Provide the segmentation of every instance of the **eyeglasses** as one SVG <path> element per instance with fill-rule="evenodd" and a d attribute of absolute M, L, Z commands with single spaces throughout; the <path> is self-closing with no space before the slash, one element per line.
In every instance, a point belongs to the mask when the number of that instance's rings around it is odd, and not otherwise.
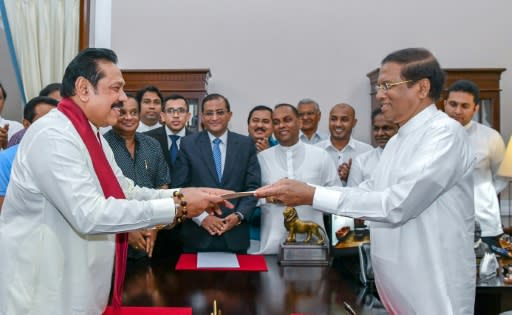
<path fill-rule="evenodd" d="M 312 111 L 310 112 L 299 112 L 299 117 L 309 116 L 313 116 L 317 115 L 317 111 Z"/>
<path fill-rule="evenodd" d="M 228 112 L 225 110 L 219 110 L 215 111 L 207 111 L 203 114 L 206 116 L 210 118 L 217 114 L 218 117 L 222 117 Z"/>
<path fill-rule="evenodd" d="M 388 91 L 395 86 L 400 85 L 406 83 L 413 82 L 413 80 L 403 80 L 405 81 L 401 81 L 393 83 L 388 82 L 384 82 L 380 84 L 375 85 L 375 88 L 378 92 L 379 90 Z"/>
<path fill-rule="evenodd" d="M 185 108 L 167 108 L 166 110 L 165 108 L 165 113 L 166 113 L 170 115 L 174 115 L 172 114 L 179 113 L 177 114 L 182 115 L 188 112 L 187 111 Z"/>

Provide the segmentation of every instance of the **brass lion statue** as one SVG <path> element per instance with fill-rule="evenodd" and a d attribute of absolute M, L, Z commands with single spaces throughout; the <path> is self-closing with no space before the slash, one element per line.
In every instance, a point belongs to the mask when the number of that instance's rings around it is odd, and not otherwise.
<path fill-rule="evenodd" d="M 326 232 L 316 223 L 312 221 L 303 221 L 299 219 L 296 209 L 293 207 L 288 207 L 283 211 L 284 221 L 284 225 L 288 233 L 286 241 L 291 243 L 296 241 L 296 233 L 308 233 L 303 243 L 309 243 L 314 235 L 316 236 L 318 245 L 322 245 L 325 239 L 320 230 L 322 231 L 325 236 Z"/>

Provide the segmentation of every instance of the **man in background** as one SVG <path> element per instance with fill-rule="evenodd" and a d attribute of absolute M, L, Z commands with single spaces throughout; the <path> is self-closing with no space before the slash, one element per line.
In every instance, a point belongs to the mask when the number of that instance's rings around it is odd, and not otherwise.
<path fill-rule="evenodd" d="M 247 120 L 248 126 L 248 131 L 249 135 L 255 143 L 257 152 L 260 152 L 273 146 L 277 144 L 277 142 L 272 136 L 273 132 L 272 123 L 272 109 L 266 106 L 262 105 L 255 106 L 250 112 Z"/>
<path fill-rule="evenodd" d="M 1 114 L 4 108 L 7 95 L 5 90 L 2 84 L 0 82 L 0 150 L 4 149 L 7 147 L 9 139 L 17 132 L 23 129 L 23 125 L 16 121 L 8 120 L 2 117 Z"/>
<path fill-rule="evenodd" d="M 444 110 L 450 117 L 456 120 L 465 128 L 476 157 L 476 162 L 473 173 L 474 183 L 474 191 L 475 213 L 476 219 L 479 223 L 481 228 L 482 241 L 486 242 L 490 247 L 495 246 L 500 247 L 497 239 L 503 232 L 501 220 L 499 202 L 497 196 L 506 186 L 508 182 L 503 178 L 496 175 L 497 171 L 504 157 L 505 149 L 505 144 L 500 134 L 495 130 L 471 119 L 479 111 L 480 91 L 478 87 L 474 82 L 467 80 L 459 80 L 452 84 L 448 90 L 448 96 L 444 103 Z"/>
<path fill-rule="evenodd" d="M 355 157 L 352 162 L 347 183 L 347 186 L 356 186 L 364 181 L 369 179 L 379 160 L 383 150 L 389 139 L 397 133 L 398 129 L 398 125 L 393 122 L 393 121 L 386 119 L 380 108 L 376 108 L 372 113 L 372 134 L 377 145 L 378 146 L 370 150 Z"/>
<path fill-rule="evenodd" d="M 153 86 L 146 86 L 137 92 L 136 97 L 138 103 L 140 107 L 139 109 L 140 115 L 140 123 L 137 132 L 145 132 L 150 130 L 155 129 L 160 127 L 160 118 L 161 108 L 163 101 L 163 97 L 160 91 L 157 87 Z"/>
<path fill-rule="evenodd" d="M 161 119 L 164 123 L 161 127 L 145 132 L 145 134 L 152 137 L 158 141 L 168 166 L 171 180 L 173 180 L 172 175 L 174 165 L 179 151 L 181 140 L 182 138 L 191 133 L 186 127 L 191 115 L 189 111 L 189 101 L 184 97 L 176 93 L 165 98 L 161 110 Z"/>
<path fill-rule="evenodd" d="M 321 117 L 321 112 L 318 103 L 312 99 L 306 98 L 298 102 L 297 109 L 302 122 L 301 129 L 300 140 L 306 143 L 311 144 L 315 144 L 319 142 L 328 138 L 325 134 L 318 131 L 318 127 Z"/>
<path fill-rule="evenodd" d="M 357 121 L 354 108 L 350 105 L 345 103 L 340 103 L 332 107 L 329 114 L 329 124 L 330 138 L 322 141 L 316 145 L 326 150 L 338 167 L 338 172 L 342 185 L 345 186 L 349 175 L 352 159 L 359 155 L 372 149 L 372 146 L 366 143 L 357 140 L 352 137 L 352 132 L 357 123 Z"/>
<path fill-rule="evenodd" d="M 238 191 L 252 191 L 260 186 L 261 178 L 260 168 L 256 155 L 256 148 L 251 138 L 229 131 L 228 125 L 233 113 L 227 98 L 219 94 L 210 94 L 201 101 L 202 120 L 205 130 L 182 139 L 173 175 L 172 184 L 181 187 L 196 186 L 220 188 Z M 209 215 L 205 212 L 189 221 L 183 222 L 181 236 L 184 252 L 215 251 L 245 253 L 249 246 L 249 228 L 247 221 L 251 216 L 256 204 L 256 197 L 246 197 L 233 200 L 235 208 L 231 209 L 222 208 L 222 216 Z"/>
<path fill-rule="evenodd" d="M 58 101 L 52 98 L 39 96 L 32 99 L 25 105 L 23 116 L 24 114 L 23 125 L 26 130 L 31 124 L 57 106 Z M 0 210 L 1 210 L 9 182 L 11 173 L 12 164 L 18 149 L 18 144 L 14 144 L 7 149 L 0 152 Z"/>
<path fill-rule="evenodd" d="M 39 96 L 45 96 L 53 98 L 59 101 L 62 99 L 60 92 L 61 86 L 62 86 L 61 83 L 51 83 L 46 86 L 40 91 Z"/>

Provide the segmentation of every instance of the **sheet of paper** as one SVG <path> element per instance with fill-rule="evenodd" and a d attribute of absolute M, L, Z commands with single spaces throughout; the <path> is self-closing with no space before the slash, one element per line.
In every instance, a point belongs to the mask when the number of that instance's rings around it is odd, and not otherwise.
<path fill-rule="evenodd" d="M 236 254 L 223 252 L 199 252 L 197 255 L 197 268 L 239 268 L 240 266 Z"/>
<path fill-rule="evenodd" d="M 245 192 L 242 192 L 230 193 L 219 196 L 226 200 L 239 198 L 249 196 L 254 196 L 254 191 L 249 191 Z"/>

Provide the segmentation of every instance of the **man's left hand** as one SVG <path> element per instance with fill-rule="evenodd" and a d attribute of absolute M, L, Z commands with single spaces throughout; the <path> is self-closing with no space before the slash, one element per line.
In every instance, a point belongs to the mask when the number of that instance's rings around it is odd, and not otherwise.
<path fill-rule="evenodd" d="M 223 229 L 222 234 L 232 229 L 232 228 L 240 223 L 240 221 L 239 217 L 235 213 L 231 213 L 223 219 L 224 224 L 224 228 Z"/>

